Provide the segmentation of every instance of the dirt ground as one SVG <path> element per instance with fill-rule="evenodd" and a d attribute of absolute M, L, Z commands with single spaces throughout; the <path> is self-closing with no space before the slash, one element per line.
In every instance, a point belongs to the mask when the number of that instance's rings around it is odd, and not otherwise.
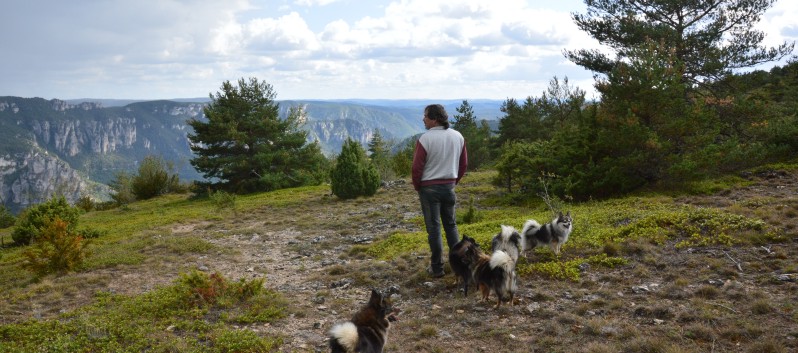
<path fill-rule="evenodd" d="M 676 198 L 674 202 L 721 208 L 761 218 L 786 234 L 788 241 L 774 244 L 678 249 L 671 244 L 661 247 L 645 243 L 626 244 L 621 255 L 630 260 L 630 264 L 612 269 L 584 267 L 579 282 L 549 279 L 533 275 L 520 278 L 517 304 L 493 310 L 492 303 L 480 303 L 475 290 L 464 297 L 448 267 L 446 276 L 437 280 L 427 276 L 428 253 L 413 254 L 389 261 L 377 261 L 350 251 L 353 246 L 381 239 L 398 230 L 419 231 L 419 225 L 411 220 L 419 213 L 417 197 L 410 184 L 399 181 L 383 188 L 374 199 L 346 201 L 323 200 L 309 209 L 266 209 L 240 215 L 235 223 L 182 225 L 172 233 L 203 237 L 231 251 L 189 259 L 202 271 L 220 272 L 231 278 L 266 277 L 265 285 L 282 293 L 291 303 L 291 316 L 274 324 L 249 327 L 257 332 L 277 334 L 286 338 L 281 352 L 328 352 L 326 334 L 333 324 L 347 320 L 365 303 L 372 287 L 389 291 L 402 313 L 390 330 L 386 352 L 788 352 L 798 350 L 798 276 L 796 231 L 798 224 L 798 177 L 795 172 L 773 171 L 747 176 L 754 185 L 709 196 Z M 119 276 L 110 286 L 126 287 L 126 276 Z M 469 196 L 459 194 L 461 201 Z M 574 227 L 579 227 L 577 214 Z"/>

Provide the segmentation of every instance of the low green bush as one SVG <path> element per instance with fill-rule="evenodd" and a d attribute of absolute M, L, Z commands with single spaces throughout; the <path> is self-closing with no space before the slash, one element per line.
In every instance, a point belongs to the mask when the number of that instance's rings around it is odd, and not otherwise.
<path fill-rule="evenodd" d="M 38 238 L 46 227 L 57 218 L 66 223 L 66 231 L 71 232 L 75 231 L 81 211 L 77 208 L 69 205 L 65 197 L 62 196 L 53 198 L 43 203 L 31 207 L 23 211 L 20 215 L 17 221 L 17 225 L 12 234 L 12 238 L 17 245 L 27 245 Z"/>
<path fill-rule="evenodd" d="M 24 255 L 27 260 L 22 266 L 41 276 L 51 273 L 65 273 L 76 269 L 83 264 L 86 254 L 86 245 L 81 236 L 74 232 L 70 231 L 67 223 L 56 217 L 54 220 L 46 225 L 32 246 L 25 250 Z"/>

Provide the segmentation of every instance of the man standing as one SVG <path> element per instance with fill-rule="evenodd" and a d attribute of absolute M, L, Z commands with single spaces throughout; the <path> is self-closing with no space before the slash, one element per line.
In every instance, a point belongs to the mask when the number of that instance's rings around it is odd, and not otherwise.
<path fill-rule="evenodd" d="M 439 104 L 425 106 L 423 122 L 427 131 L 416 142 L 412 168 L 412 180 L 415 190 L 418 191 L 426 228 L 431 254 L 431 264 L 427 270 L 431 276 L 438 278 L 444 276 L 443 263 L 443 249 L 441 229 L 442 224 L 449 250 L 459 241 L 459 235 L 456 223 L 455 212 L 456 197 L 454 189 L 456 185 L 464 175 L 467 167 L 467 155 L 464 137 L 458 132 L 449 128 L 448 115 L 443 106 Z"/>

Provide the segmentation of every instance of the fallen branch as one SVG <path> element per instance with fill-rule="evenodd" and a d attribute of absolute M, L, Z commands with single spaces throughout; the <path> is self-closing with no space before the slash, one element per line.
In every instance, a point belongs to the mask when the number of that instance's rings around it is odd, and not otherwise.
<path fill-rule="evenodd" d="M 739 272 L 743 272 L 740 262 L 731 257 L 725 250 L 724 253 L 736 266 Z"/>
<path fill-rule="evenodd" d="M 739 313 L 739 312 L 727 306 L 721 304 L 710 302 L 707 303 L 709 304 L 721 307 L 726 309 L 734 313 Z"/>

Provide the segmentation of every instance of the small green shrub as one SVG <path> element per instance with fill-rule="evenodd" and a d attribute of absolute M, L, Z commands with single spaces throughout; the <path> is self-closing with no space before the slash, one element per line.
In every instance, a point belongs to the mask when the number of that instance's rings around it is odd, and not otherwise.
<path fill-rule="evenodd" d="M 338 157 L 335 165 L 330 172 L 331 184 L 332 193 L 342 199 L 352 199 L 361 196 L 371 196 L 375 194 L 380 185 L 380 177 L 379 173 L 374 165 L 368 161 L 363 147 L 349 137 L 342 147 L 341 153 Z"/>
<path fill-rule="evenodd" d="M 123 206 L 135 201 L 135 196 L 132 190 L 132 182 L 133 176 L 126 172 L 118 172 L 109 184 L 114 191 L 111 195 L 112 199 L 117 206 Z"/>
<path fill-rule="evenodd" d="M 110 210 L 115 208 L 119 206 L 119 205 L 116 200 L 111 200 L 109 201 L 99 202 L 94 205 L 95 210 L 100 211 Z"/>
<path fill-rule="evenodd" d="M 716 340 L 716 335 L 713 329 L 702 323 L 696 323 L 688 325 L 684 328 L 684 336 L 693 340 L 699 341 L 712 342 Z"/>
<path fill-rule="evenodd" d="M 579 266 L 586 261 L 579 259 L 573 260 L 564 262 L 560 261 L 552 261 L 536 263 L 528 263 L 524 264 L 520 263 L 516 266 L 518 274 L 523 276 L 535 272 L 554 279 L 568 279 L 575 282 L 579 280 L 580 276 Z"/>
<path fill-rule="evenodd" d="M 84 228 L 86 229 L 82 229 L 77 233 L 80 235 L 84 238 L 87 239 L 95 239 L 108 234 L 108 230 L 100 230 L 88 228 Z"/>
<path fill-rule="evenodd" d="M 605 267 L 609 268 L 613 268 L 618 266 L 622 266 L 628 264 L 628 260 L 618 257 L 609 256 L 605 252 L 597 255 L 592 256 L 587 259 L 587 262 L 591 264 Z"/>
<path fill-rule="evenodd" d="M 181 275 L 179 282 L 185 289 L 185 298 L 189 306 L 194 307 L 200 307 L 213 306 L 228 307 L 236 303 L 247 300 L 259 294 L 263 287 L 263 279 L 256 279 L 251 281 L 247 281 L 243 279 L 237 282 L 231 282 L 218 273 L 214 273 L 210 275 L 198 271 L 194 271 L 190 273 Z"/>
<path fill-rule="evenodd" d="M 90 196 L 81 196 L 83 197 L 79 198 L 75 204 L 75 208 L 76 207 L 86 212 L 88 212 L 94 210 L 96 206 L 95 207 L 95 203 Z"/>
<path fill-rule="evenodd" d="M 419 336 L 423 338 L 430 338 L 437 337 L 438 335 L 438 331 L 435 325 L 423 325 L 418 331 Z"/>
<path fill-rule="evenodd" d="M 17 225 L 12 234 L 12 238 L 16 244 L 23 245 L 27 245 L 38 238 L 38 237 L 47 226 L 57 218 L 66 223 L 67 232 L 73 232 L 77 225 L 80 212 L 78 208 L 70 206 L 64 196 L 53 198 L 46 202 L 29 208 L 22 212 L 17 221 Z"/>
<path fill-rule="evenodd" d="M 695 291 L 695 295 L 701 298 L 708 299 L 713 299 L 719 296 L 720 292 L 717 288 L 710 285 L 703 285 L 696 289 Z"/>
<path fill-rule="evenodd" d="M 224 353 L 248 353 L 271 352 L 282 344 L 282 339 L 277 339 L 265 338 L 261 337 L 256 333 L 250 330 L 223 330 L 217 334 L 214 341 L 215 345 L 213 352 Z"/>
<path fill-rule="evenodd" d="M 415 146 L 418 137 L 407 139 L 405 143 L 390 157 L 390 163 L 392 171 L 399 177 L 405 177 L 409 176 L 412 170 L 412 163 Z"/>
<path fill-rule="evenodd" d="M 468 204 L 468 208 L 466 214 L 462 218 L 462 223 L 467 224 L 473 223 L 477 222 L 482 219 L 482 215 L 477 211 L 474 205 L 474 198 L 475 197 L 471 196 Z"/>
<path fill-rule="evenodd" d="M 170 192 L 170 190 L 179 186 L 179 179 L 177 175 L 173 173 L 173 166 L 165 161 L 160 157 L 149 155 L 144 158 L 139 167 L 137 175 L 133 176 L 130 184 L 132 194 L 139 200 L 144 200 Z"/>
<path fill-rule="evenodd" d="M 217 191 L 209 193 L 211 201 L 218 210 L 230 209 L 235 212 L 237 210 L 236 199 L 236 195 L 231 193 L 226 192 L 221 190 L 217 190 Z"/>
<path fill-rule="evenodd" d="M 612 243 L 606 243 L 603 247 L 602 251 L 605 255 L 610 256 L 616 256 L 621 252 L 621 248 L 619 244 L 614 242 Z"/>
<path fill-rule="evenodd" d="M 63 273 L 71 271 L 77 268 L 82 264 L 86 254 L 85 245 L 81 236 L 69 230 L 69 224 L 56 217 L 53 221 L 46 225 L 31 247 L 23 253 L 28 262 L 22 265 L 26 268 L 41 276 L 51 273 Z"/>
<path fill-rule="evenodd" d="M 751 310 L 753 314 L 760 315 L 764 315 L 771 314 L 774 310 L 769 301 L 765 299 L 761 299 L 754 301 L 751 305 Z"/>

